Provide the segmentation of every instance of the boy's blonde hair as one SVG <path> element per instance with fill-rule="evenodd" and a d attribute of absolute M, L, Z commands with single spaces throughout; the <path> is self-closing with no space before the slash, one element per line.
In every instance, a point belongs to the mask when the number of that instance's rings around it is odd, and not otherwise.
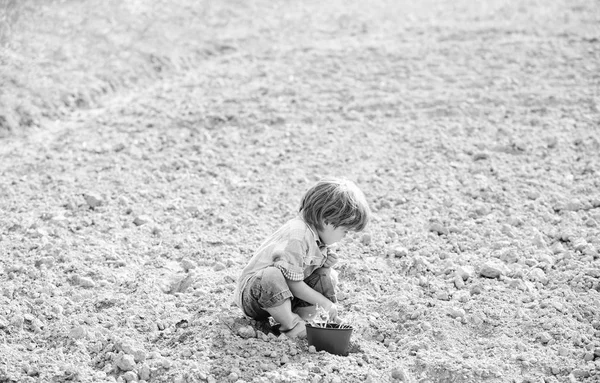
<path fill-rule="evenodd" d="M 370 210 L 366 199 L 363 193 L 356 184 L 349 180 L 332 178 L 320 180 L 308 190 L 302 199 L 299 211 L 305 221 L 319 230 L 323 230 L 323 224 L 331 224 L 335 227 L 343 226 L 355 231 L 362 231 L 366 226 L 370 218 Z"/>

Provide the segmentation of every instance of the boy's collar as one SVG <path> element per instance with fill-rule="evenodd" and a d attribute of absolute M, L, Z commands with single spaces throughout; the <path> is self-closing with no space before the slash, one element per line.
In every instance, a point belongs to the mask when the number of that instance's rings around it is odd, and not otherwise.
<path fill-rule="evenodd" d="M 311 225 L 305 221 L 302 217 L 300 217 L 302 220 L 307 226 L 313 235 L 317 244 L 319 248 L 323 247 L 327 247 L 326 246 L 321 240 L 318 234 L 317 235 L 317 230 Z"/>

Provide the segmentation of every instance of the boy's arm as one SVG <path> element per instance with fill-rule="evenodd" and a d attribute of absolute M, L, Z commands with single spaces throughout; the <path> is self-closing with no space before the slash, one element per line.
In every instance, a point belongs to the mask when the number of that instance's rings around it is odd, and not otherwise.
<path fill-rule="evenodd" d="M 304 301 L 313 305 L 317 305 L 327 308 L 333 303 L 323 295 L 309 286 L 303 281 L 296 281 L 286 280 L 287 284 L 291 291 L 294 296 Z"/>

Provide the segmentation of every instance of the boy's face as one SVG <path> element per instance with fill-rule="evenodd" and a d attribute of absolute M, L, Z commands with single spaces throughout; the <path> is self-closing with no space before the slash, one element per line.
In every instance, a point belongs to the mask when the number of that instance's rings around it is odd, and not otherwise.
<path fill-rule="evenodd" d="M 321 240 L 326 245 L 330 245 L 338 242 L 345 237 L 349 230 L 347 227 L 341 226 L 336 228 L 332 224 L 328 223 L 323 225 L 323 230 L 319 230 L 318 233 Z"/>

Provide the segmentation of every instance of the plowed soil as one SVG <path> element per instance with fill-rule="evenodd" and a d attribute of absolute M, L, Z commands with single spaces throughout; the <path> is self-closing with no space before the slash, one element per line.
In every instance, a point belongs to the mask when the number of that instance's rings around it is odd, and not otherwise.
<path fill-rule="evenodd" d="M 600 4 L 596 1 L 391 1 L 133 1 L 2 1 L 0 13 L 0 135 L 0 382 L 599 382 L 600 375 Z M 244 317 L 232 300 L 237 276 L 262 240 L 295 214 L 304 190 L 326 175 L 353 179 L 367 195 L 375 218 L 364 233 L 355 233 L 339 244 L 340 315 L 355 328 L 348 357 L 316 352 L 303 340 L 289 340 Z"/>

